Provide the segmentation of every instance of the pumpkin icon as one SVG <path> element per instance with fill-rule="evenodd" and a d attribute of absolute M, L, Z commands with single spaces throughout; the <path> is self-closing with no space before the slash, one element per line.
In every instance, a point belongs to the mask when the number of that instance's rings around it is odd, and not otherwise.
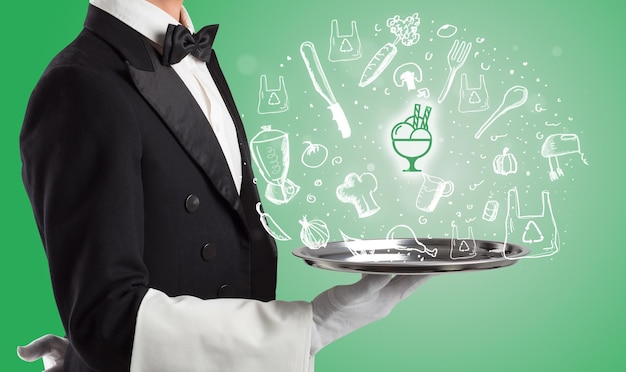
<path fill-rule="evenodd" d="M 517 173 L 517 161 L 513 154 L 509 153 L 509 148 L 505 147 L 502 154 L 498 154 L 493 161 L 493 169 L 496 174 L 504 175 L 513 174 Z"/>

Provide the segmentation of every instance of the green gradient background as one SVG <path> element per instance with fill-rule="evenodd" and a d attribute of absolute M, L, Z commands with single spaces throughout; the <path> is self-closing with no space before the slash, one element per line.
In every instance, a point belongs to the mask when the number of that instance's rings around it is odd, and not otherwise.
<path fill-rule="evenodd" d="M 295 240 L 279 244 L 280 256 L 278 298 L 286 300 L 309 300 L 331 285 L 353 282 L 359 276 L 312 269 L 290 254 L 299 245 L 297 220 L 305 213 L 310 218 L 324 218 L 331 227 L 331 239 L 339 239 L 336 227 L 370 238 L 383 236 L 391 225 L 402 222 L 417 228 L 417 214 L 412 205 L 419 175 L 400 174 L 405 165 L 392 151 L 387 140 L 391 126 L 411 114 L 413 98 L 383 79 L 374 83 L 377 89 L 355 87 L 363 66 L 378 47 L 394 39 L 385 31 L 384 20 L 396 14 L 402 17 L 419 11 L 421 40 L 415 47 L 399 47 L 398 56 L 380 79 L 386 78 L 402 57 L 422 61 L 425 50 L 433 52 L 432 69 L 423 69 L 431 94 L 433 136 L 444 141 L 423 161 L 430 173 L 454 180 L 457 188 L 449 203 L 442 202 L 417 235 L 446 235 L 456 212 L 463 212 L 461 220 L 472 216 L 466 205 L 475 203 L 479 214 L 486 196 L 468 192 L 468 185 L 489 177 L 490 159 L 506 146 L 519 146 L 537 131 L 577 133 L 589 165 L 584 165 L 576 154 L 562 161 L 565 177 L 552 183 L 547 178 L 547 160 L 535 155 L 536 148 L 529 145 L 527 154 L 517 154 L 520 168 L 532 170 L 530 176 L 520 175 L 498 179 L 492 190 L 499 199 L 509 186 L 516 184 L 535 208 L 541 191 L 549 189 L 561 237 L 561 251 L 550 259 L 524 260 L 510 268 L 495 271 L 445 275 L 433 279 L 384 319 L 334 343 L 317 354 L 317 371 L 614 371 L 626 369 L 622 354 L 626 339 L 621 225 L 625 199 L 620 174 L 624 169 L 623 139 L 624 69 L 624 7 L 607 0 L 584 6 L 567 2 L 428 1 L 340 2 L 323 0 L 302 4 L 291 1 L 235 1 L 213 6 L 211 1 L 187 0 L 186 5 L 196 24 L 221 23 L 216 48 L 251 138 L 265 124 L 290 133 L 292 165 L 288 176 L 302 187 L 299 196 L 286 206 L 264 203 L 267 210 Z M 29 365 L 17 359 L 14 348 L 46 332 L 63 334 L 48 279 L 46 260 L 20 178 L 18 136 L 28 96 L 48 61 L 81 30 L 88 0 L 48 2 L 15 2 L 5 14 L 5 29 L 20 33 L 20 39 L 5 41 L 1 73 L 3 92 L 2 175 L 0 238 L 3 305 L 0 369 L 8 371 L 40 371 L 41 363 Z M 462 118 L 450 112 L 453 90 L 442 107 L 435 102 L 447 74 L 444 59 L 450 44 L 430 40 L 429 30 L 445 23 L 455 24 L 468 40 L 484 37 L 503 71 L 486 71 L 486 79 L 496 76 L 490 110 Z M 509 116 L 516 124 L 522 114 L 530 124 L 505 128 L 506 118 L 495 123 L 480 142 L 470 136 L 500 101 L 503 87 L 520 83 L 520 75 L 525 75 L 532 98 L 540 90 L 549 114 L 557 113 L 561 128 L 543 128 L 544 117 L 532 112 L 530 103 Z M 305 39 L 314 42 L 331 83 L 353 126 L 353 138 L 341 141 L 323 100 L 314 92 L 297 50 Z M 364 172 L 368 164 L 374 166 L 380 188 L 375 196 L 382 210 L 368 221 L 359 221 L 350 206 L 332 199 L 334 188 L 348 172 Z M 334 17 L 345 34 L 350 20 L 358 21 L 364 56 L 358 61 L 332 65 L 327 60 L 329 24 Z M 257 115 L 258 76 L 266 73 L 271 87 L 284 74 L 292 108 L 284 114 Z M 324 166 L 318 175 L 298 163 L 304 139 L 322 143 L 345 158 L 340 167 Z M 483 225 L 475 227 L 476 238 L 504 239 L 501 229 Z M 488 141 L 487 134 L 514 133 L 501 142 Z M 303 200 L 309 191 L 319 198 L 314 205 Z M 486 164 L 479 164 L 476 154 L 490 154 Z M 312 181 L 322 177 L 325 186 L 315 189 Z M 372 29 L 375 23 L 384 26 L 377 37 Z M 518 128 L 524 129 L 521 141 L 515 138 Z M 384 87 L 390 87 L 391 96 L 382 95 Z M 536 77 L 549 86 L 533 84 Z M 370 140 L 376 140 L 376 147 L 367 148 Z M 20 58 L 9 62 L 7 56 Z"/>

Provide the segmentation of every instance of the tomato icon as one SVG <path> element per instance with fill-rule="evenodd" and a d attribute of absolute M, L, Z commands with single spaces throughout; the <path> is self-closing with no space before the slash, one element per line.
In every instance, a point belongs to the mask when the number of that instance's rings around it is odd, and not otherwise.
<path fill-rule="evenodd" d="M 328 149 L 323 145 L 319 144 L 315 144 L 310 141 L 303 142 L 308 145 L 303 152 L 301 158 L 302 163 L 306 166 L 310 168 L 317 168 L 323 165 L 327 159 L 328 155 Z"/>

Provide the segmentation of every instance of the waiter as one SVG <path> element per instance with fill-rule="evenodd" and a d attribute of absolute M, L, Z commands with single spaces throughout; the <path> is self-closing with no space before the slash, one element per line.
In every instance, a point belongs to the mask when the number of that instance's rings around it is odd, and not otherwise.
<path fill-rule="evenodd" d="M 34 90 L 28 106 L 20 140 L 23 163 L 23 179 L 48 258 L 53 290 L 68 341 L 46 337 L 19 352 L 26 359 L 50 356 L 67 371 L 312 371 L 314 354 L 331 341 L 384 316 L 426 278 L 369 275 L 353 285 L 330 288 L 310 303 L 275 301 L 277 247 L 260 224 L 255 208 L 259 198 L 253 179 L 246 136 L 230 92 L 211 46 L 218 26 L 203 27 L 197 34 L 181 0 L 90 0 L 84 31 L 51 62 Z M 56 342 L 62 346 L 47 354 L 45 348 Z"/>

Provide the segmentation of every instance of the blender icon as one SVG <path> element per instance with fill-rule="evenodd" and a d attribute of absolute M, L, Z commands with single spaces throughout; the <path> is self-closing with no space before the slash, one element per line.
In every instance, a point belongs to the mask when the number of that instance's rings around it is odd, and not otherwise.
<path fill-rule="evenodd" d="M 256 164 L 262 176 L 267 183 L 265 193 L 265 197 L 271 202 L 278 205 L 284 204 L 290 201 L 299 191 L 300 187 L 287 178 L 289 163 L 289 143 L 288 134 L 279 130 L 271 129 L 271 126 L 261 126 L 262 130 L 251 139 L 250 144 L 253 162 Z"/>

